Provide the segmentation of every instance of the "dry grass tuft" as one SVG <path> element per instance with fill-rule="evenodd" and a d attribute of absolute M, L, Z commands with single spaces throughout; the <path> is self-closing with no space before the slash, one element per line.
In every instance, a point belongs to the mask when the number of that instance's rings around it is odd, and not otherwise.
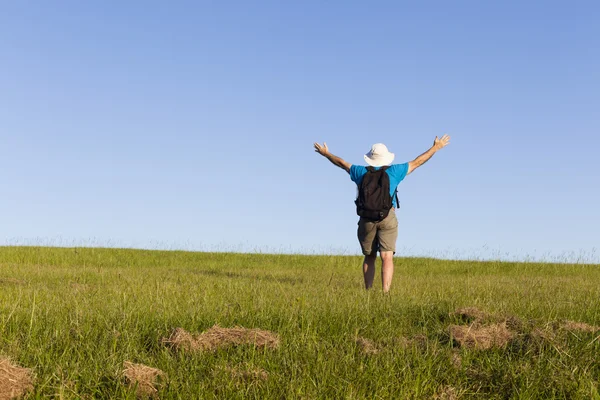
<path fill-rule="evenodd" d="M 398 337 L 393 338 L 392 344 L 395 346 L 402 347 L 400 348 L 406 349 L 412 346 L 414 342 L 410 339 L 404 336 L 400 336 Z"/>
<path fill-rule="evenodd" d="M 372 341 L 368 339 L 360 337 L 356 338 L 356 343 L 363 354 L 370 355 L 379 354 L 380 350 L 376 344 Z"/>
<path fill-rule="evenodd" d="M 440 390 L 434 395 L 433 399 L 438 400 L 456 400 L 460 398 L 460 397 L 457 391 L 454 387 L 448 386 L 444 386 L 440 388 Z"/>
<path fill-rule="evenodd" d="M 481 321 L 485 320 L 490 319 L 491 315 L 490 314 L 475 307 L 466 307 L 464 308 L 460 308 L 456 310 L 452 313 L 450 313 L 450 316 L 458 317 L 464 319 L 468 321 Z"/>
<path fill-rule="evenodd" d="M 512 316 L 508 316 L 505 320 L 506 325 L 508 329 L 514 332 L 522 332 L 526 330 L 527 325 L 528 324 L 517 317 L 510 315 Z"/>
<path fill-rule="evenodd" d="M 555 330 L 547 327 L 543 328 L 537 328 L 537 327 L 532 330 L 531 335 L 534 339 L 536 339 L 549 342 L 554 342 L 557 338 L 555 331 Z"/>
<path fill-rule="evenodd" d="M 160 379 L 165 377 L 164 371 L 141 364 L 135 364 L 126 360 L 123 365 L 124 369 L 122 373 L 125 379 L 127 385 L 131 388 L 135 388 L 137 397 L 154 397 L 158 391 L 157 387 L 160 383 Z"/>
<path fill-rule="evenodd" d="M 25 285 L 26 283 L 27 282 L 14 278 L 0 278 L 0 284 L 8 284 L 21 285 Z"/>
<path fill-rule="evenodd" d="M 249 382 L 263 382 L 267 380 L 269 376 L 267 372 L 263 368 L 254 367 L 246 365 L 247 366 L 225 367 L 226 371 L 235 379 L 240 381 Z"/>
<path fill-rule="evenodd" d="M 411 339 L 412 343 L 420 348 L 424 348 L 427 347 L 427 340 L 428 342 L 427 336 L 426 336 L 422 334 L 417 334 L 419 335 L 416 335 Z"/>
<path fill-rule="evenodd" d="M 418 347 L 416 348 L 422 349 L 427 347 L 427 336 L 420 334 L 410 338 L 402 336 L 397 337 L 393 339 L 393 345 L 406 349 L 413 347 Z"/>
<path fill-rule="evenodd" d="M 564 322 L 554 321 L 547 324 L 543 327 L 536 327 L 531 331 L 530 336 L 533 341 L 538 344 L 547 343 L 551 345 L 559 351 L 565 351 L 564 347 L 568 345 L 566 341 L 566 333 L 595 333 L 600 331 L 600 327 L 591 325 L 586 323 L 571 321 L 562 321 Z"/>
<path fill-rule="evenodd" d="M 177 350 L 188 351 L 193 352 L 199 350 L 198 346 L 196 342 L 196 337 L 182 328 L 176 328 L 168 338 L 163 338 L 162 343 L 171 347 Z"/>
<path fill-rule="evenodd" d="M 19 367 L 11 363 L 9 359 L 5 358 L 0 358 L 0 400 L 9 400 L 21 398 L 26 395 L 29 391 L 33 390 L 33 377 L 30 369 Z"/>
<path fill-rule="evenodd" d="M 462 366 L 462 358 L 460 354 L 456 351 L 453 351 L 451 354 L 451 362 L 454 367 L 458 369 L 460 369 Z"/>
<path fill-rule="evenodd" d="M 587 323 L 571 321 L 566 321 L 559 326 L 565 330 L 571 332 L 579 332 L 594 333 L 600 331 L 600 327 L 587 324 Z"/>
<path fill-rule="evenodd" d="M 89 289 L 92 287 L 88 284 L 84 284 L 76 282 L 70 282 L 70 287 L 75 291 L 77 292 L 90 290 Z"/>
<path fill-rule="evenodd" d="M 258 348 L 269 348 L 273 349 L 278 347 L 280 342 L 279 336 L 269 331 L 257 329 L 249 329 L 241 327 L 227 328 L 222 328 L 216 325 L 201 334 L 197 335 L 192 334 L 186 331 L 182 328 L 176 328 L 169 338 L 164 338 L 162 342 L 178 350 L 194 352 L 201 351 L 214 351 L 220 348 L 231 346 L 244 345 L 252 345 Z"/>
<path fill-rule="evenodd" d="M 465 326 L 451 325 L 449 328 L 451 334 L 455 341 L 457 341 L 461 347 L 473 348 L 483 350 L 495 347 L 502 348 L 506 346 L 515 336 L 513 332 L 508 329 L 505 322 L 502 323 L 494 324 L 487 326 L 482 326 L 475 324 Z"/>

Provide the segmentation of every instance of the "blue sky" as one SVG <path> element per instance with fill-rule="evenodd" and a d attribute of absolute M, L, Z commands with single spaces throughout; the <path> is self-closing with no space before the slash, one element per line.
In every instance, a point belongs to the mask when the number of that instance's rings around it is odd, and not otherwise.
<path fill-rule="evenodd" d="M 409 161 L 428 148 L 436 135 L 451 134 L 453 143 L 400 184 L 398 255 L 432 255 L 441 257 L 599 260 L 600 226 L 600 160 L 600 4 L 593 1 L 525 1 L 322 2 L 238 1 L 140 2 L 25 1 L 0 3 L 0 197 L 0 244 L 100 245 L 203 250 L 358 253 L 354 199 L 356 189 L 346 174 L 312 151 L 312 142 L 325 140 L 333 153 L 358 164 L 373 143 L 384 142 L 401 162 Z"/>

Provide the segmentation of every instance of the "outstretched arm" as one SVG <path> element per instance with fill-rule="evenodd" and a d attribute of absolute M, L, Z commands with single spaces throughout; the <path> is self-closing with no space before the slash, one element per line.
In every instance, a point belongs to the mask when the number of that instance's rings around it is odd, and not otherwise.
<path fill-rule="evenodd" d="M 334 155 L 329 152 L 326 142 L 322 145 L 318 143 L 314 143 L 315 151 L 320 154 L 326 158 L 332 163 L 338 167 L 343 169 L 349 173 L 350 171 L 351 164 L 347 162 L 341 158 Z"/>
<path fill-rule="evenodd" d="M 436 152 L 444 147 L 449 144 L 450 139 L 450 135 L 443 135 L 439 140 L 436 135 L 433 146 L 428 150 L 424 153 L 419 156 L 412 161 L 407 164 L 409 164 L 407 174 L 409 174 L 416 169 L 428 161 Z"/>

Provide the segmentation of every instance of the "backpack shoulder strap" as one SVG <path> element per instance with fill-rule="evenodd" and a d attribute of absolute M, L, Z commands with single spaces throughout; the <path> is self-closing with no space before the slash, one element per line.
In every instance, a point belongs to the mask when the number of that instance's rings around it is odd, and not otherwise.
<path fill-rule="evenodd" d="M 391 166 L 385 166 L 381 167 L 377 170 L 372 166 L 371 166 L 366 167 L 366 168 L 368 172 L 374 172 L 385 171 Z"/>

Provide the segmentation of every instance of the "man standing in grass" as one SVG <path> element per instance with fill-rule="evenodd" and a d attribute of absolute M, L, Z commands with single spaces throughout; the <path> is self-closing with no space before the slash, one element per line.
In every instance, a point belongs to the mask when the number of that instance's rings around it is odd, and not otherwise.
<path fill-rule="evenodd" d="M 406 176 L 429 160 L 436 152 L 449 144 L 450 138 L 447 134 L 440 138 L 436 137 L 431 148 L 410 162 L 401 164 L 392 164 L 395 155 L 389 151 L 385 145 L 380 143 L 374 144 L 364 158 L 369 167 L 353 165 L 330 153 L 326 144 L 314 143 L 315 151 L 325 157 L 332 163 L 348 172 L 352 181 L 356 183 L 359 189 L 359 195 L 357 199 L 357 213 L 361 216 L 358 223 L 358 237 L 364 257 L 363 266 L 364 281 L 366 289 L 370 289 L 373 284 L 375 273 L 375 266 L 378 250 L 382 260 L 382 279 L 383 291 L 387 293 L 390 288 L 394 271 L 393 258 L 396 248 L 396 242 L 398 234 L 398 223 L 395 212 L 398 205 L 396 189 L 398 185 Z M 379 204 L 384 205 L 385 209 L 379 210 L 364 205 Z M 363 179 L 367 174 L 371 174 L 367 179 Z M 379 194 L 383 187 L 384 195 Z M 389 197 L 387 194 L 389 184 Z M 388 177 L 383 177 L 384 172 Z"/>

